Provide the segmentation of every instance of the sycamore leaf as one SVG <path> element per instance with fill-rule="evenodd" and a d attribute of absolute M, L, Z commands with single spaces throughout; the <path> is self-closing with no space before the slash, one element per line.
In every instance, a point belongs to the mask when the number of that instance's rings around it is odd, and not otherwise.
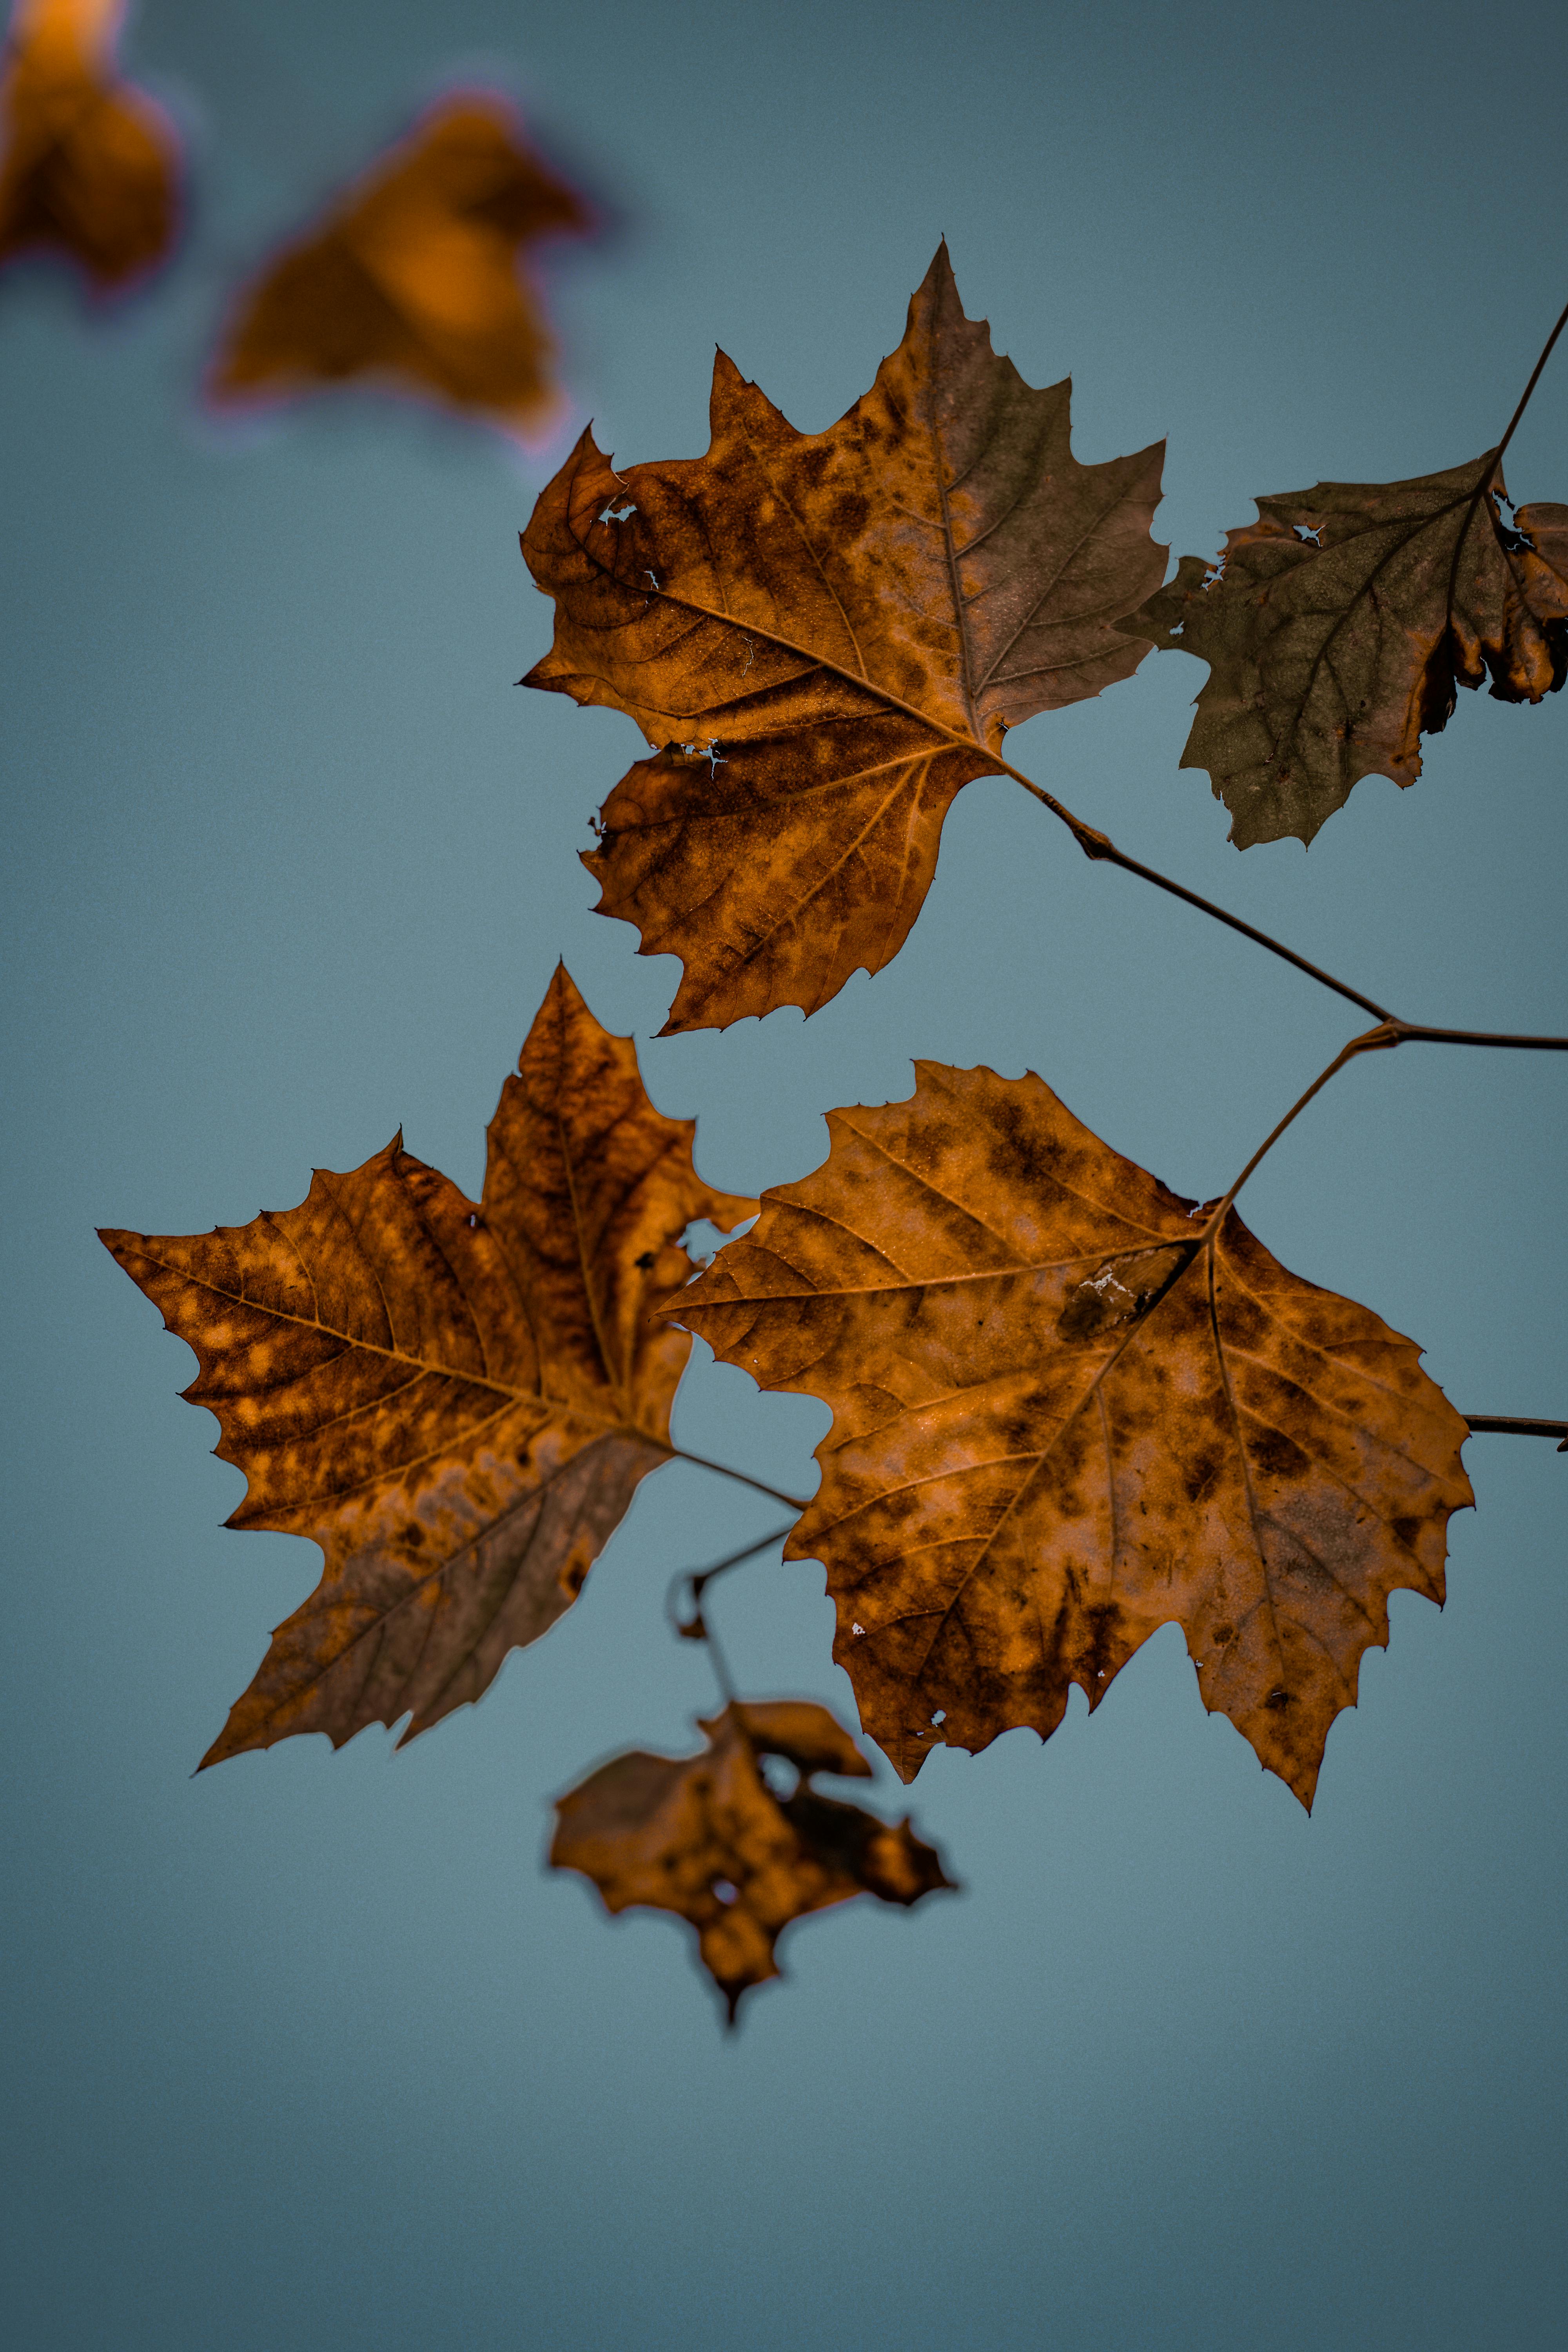
<path fill-rule="evenodd" d="M 852 1676 L 865 1727 L 908 1780 L 936 1744 L 978 1750 L 1013 1726 L 1053 1731 L 1076 1682 L 1096 1706 L 1121 1665 L 1161 1623 L 1182 1623 L 1206 1706 L 1229 1716 L 1266 1764 L 1310 1804 L 1330 1724 L 1354 1699 L 1361 1653 L 1387 1640 L 1387 1593 L 1403 1586 L 1441 1601 L 1447 1516 L 1473 1499 L 1459 1460 L 1466 1425 L 1419 1367 L 1418 1349 L 1365 1308 L 1288 1273 L 1229 1210 L 1219 1227 L 1082 1127 L 1040 1080 L 920 1064 L 910 1101 L 830 1114 L 831 1157 L 807 1179 L 764 1193 L 762 1216 L 668 1311 L 765 1387 L 805 1391 L 832 1406 L 820 1491 L 786 1545 L 786 1556 L 823 1559 L 838 1615 L 835 1655 Z"/>
<path fill-rule="evenodd" d="M 163 259 L 172 246 L 178 216 L 179 148 L 168 119 L 145 95 L 116 78 L 113 56 L 124 0 L 17 0 L 0 86 L 0 263 L 28 252 L 50 249 L 74 259 L 100 291 L 119 288 Z"/>
<path fill-rule="evenodd" d="M 530 434 L 548 424 L 559 404 L 548 367 L 554 350 L 536 293 L 519 272 L 521 250 L 544 235 L 586 229 L 591 218 L 582 199 L 529 152 L 513 110 L 492 94 L 470 93 L 445 100 L 328 211 L 317 226 L 284 248 L 242 296 L 215 365 L 210 390 L 220 403 L 292 394 L 360 377 L 484 415 L 509 430 Z"/>
<path fill-rule="evenodd" d="M 1307 490 L 1258 499 L 1258 522 L 1230 531 L 1217 570 L 1194 557 L 1183 557 L 1176 577 L 1121 625 L 1129 633 L 1199 656 L 1211 666 L 1181 766 L 1204 768 L 1233 819 L 1229 838 L 1241 847 L 1293 835 L 1308 843 L 1365 773 L 1383 773 L 1406 787 L 1420 774 L 1420 738 L 1445 727 L 1461 684 L 1475 689 L 1489 673 L 1494 698 L 1536 703 L 1568 676 L 1568 507 L 1545 503 L 1518 509 L 1510 528 L 1500 511 L 1505 494 L 1493 451 L 1449 471 L 1385 485 L 1321 483 Z"/>
<path fill-rule="evenodd" d="M 647 1100 L 631 1043 L 603 1031 L 560 966 L 489 1128 L 486 1181 L 479 1204 L 403 1149 L 400 1138 L 350 1174 L 317 1171 L 300 1208 L 186 1239 L 104 1232 L 105 1244 L 197 1354 L 201 1372 L 184 1395 L 219 1417 L 219 1456 L 246 1471 L 248 1492 L 227 1524 L 310 1536 L 326 1555 L 321 1586 L 284 1624 L 204 1765 L 310 1730 L 342 1745 L 367 1724 L 412 1715 L 405 1741 L 485 1691 L 510 1649 L 536 1640 L 570 1605 L 643 1476 L 669 1456 L 668 1412 L 690 1342 L 651 1318 L 691 1275 L 680 1235 L 696 1217 L 731 1227 L 754 1205 L 709 1188 L 692 1169 L 693 1122 L 666 1118 Z"/>
<path fill-rule="evenodd" d="M 1069 451 L 1069 383 L 1034 391 L 962 310 L 944 246 L 910 304 L 905 337 L 862 400 L 826 433 L 800 435 L 721 352 L 714 363 L 710 447 L 703 458 L 615 469 L 587 433 L 540 500 L 521 545 L 535 581 L 556 601 L 554 645 L 524 682 L 629 713 L 658 754 L 634 766 L 604 806 L 598 847 L 584 860 L 604 887 L 598 911 L 637 923 L 645 954 L 678 953 L 686 968 L 667 1028 L 719 1027 L 788 1003 L 816 1011 L 861 966 L 876 972 L 900 949 L 931 881 L 945 811 L 965 782 L 996 770 L 1006 728 L 1092 695 L 1134 670 L 1142 655 L 1115 625 L 1163 577 L 1165 552 L 1149 539 L 1163 445 L 1101 464 L 1080 466 Z"/>
<path fill-rule="evenodd" d="M 747 1701 L 700 1723 L 708 1745 L 695 1755 L 677 1759 L 634 1750 L 613 1759 L 558 1801 L 551 1864 L 581 1872 L 595 1884 L 610 1913 L 639 1905 L 675 1912 L 697 1927 L 700 1959 L 724 1994 L 731 2024 L 744 1991 L 780 1974 L 774 1956 L 775 1938 L 792 1920 L 865 1893 L 907 1906 L 936 1889 L 952 1888 L 937 1852 L 914 1836 L 907 1820 L 894 1826 L 856 1806 L 819 1795 L 809 1784 L 815 1771 L 870 1778 L 872 1768 L 827 1708 L 807 1701 Z M 789 1797 L 775 1796 L 758 1768 L 761 1755 L 783 1758 L 800 1773 L 799 1783 Z"/>

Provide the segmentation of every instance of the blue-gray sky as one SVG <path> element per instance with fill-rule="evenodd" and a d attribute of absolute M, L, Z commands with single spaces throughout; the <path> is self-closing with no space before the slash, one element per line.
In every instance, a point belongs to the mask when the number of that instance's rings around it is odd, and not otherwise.
<path fill-rule="evenodd" d="M 1500 433 L 1567 288 L 1560 10 L 1258 5 L 147 0 L 129 55 L 192 141 L 195 213 L 178 265 L 142 303 L 93 320 L 61 277 L 0 279 L 7 894 L 5 1778 L 12 2339 L 29 2352 L 1510 2352 L 1556 2346 L 1563 2306 L 1568 1464 L 1546 1444 L 1476 1439 L 1466 1451 L 1480 1503 L 1454 1522 L 1448 1605 L 1398 1595 L 1308 1818 L 1203 1709 L 1178 1633 L 1168 1628 L 1046 1748 L 1015 1732 L 977 1759 L 939 1753 L 910 1793 L 968 1887 L 910 1916 L 858 1905 L 798 1930 L 727 2044 L 675 1923 L 641 1916 L 611 1927 L 582 1884 L 540 1867 L 549 1794 L 634 1742 L 676 1748 L 712 1695 L 702 1654 L 666 1635 L 669 1572 L 744 1540 L 774 1507 L 680 1465 L 642 1490 L 577 1608 L 467 1711 L 397 1758 L 375 1730 L 335 1758 L 319 1739 L 190 1778 L 318 1555 L 282 1536 L 224 1533 L 238 1474 L 209 1458 L 215 1425 L 179 1402 L 193 1369 L 91 1235 L 96 1223 L 195 1232 L 301 1198 L 313 1165 L 347 1168 L 402 1124 L 419 1155 L 472 1188 L 484 1126 L 558 954 L 609 1026 L 647 1041 L 674 991 L 671 962 L 588 912 L 587 819 L 638 750 L 629 722 L 516 690 L 550 613 L 521 569 L 515 536 L 566 438 L 586 415 L 623 459 L 694 454 L 719 341 L 798 425 L 819 428 L 847 407 L 896 340 L 939 235 L 972 311 L 1032 381 L 1076 380 L 1076 449 L 1103 457 L 1168 433 L 1165 539 L 1209 553 L 1255 494 L 1459 462 Z M 1014 785 L 972 787 L 951 817 L 938 877 L 911 941 L 806 1023 L 641 1044 L 661 1108 L 700 1118 L 699 1164 L 715 1182 L 749 1192 L 816 1164 L 822 1112 L 909 1093 L 910 1056 L 1036 1070 L 1115 1146 L 1184 1192 L 1211 1197 L 1357 1021 L 1349 1007 L 1127 877 L 1092 866 Z M 1009 753 L 1089 819 L 1415 1018 L 1563 1031 L 1568 695 L 1533 711 L 1467 697 L 1413 791 L 1370 779 L 1310 853 L 1289 843 L 1237 856 L 1203 774 L 1177 772 L 1198 665 L 1154 656 L 1104 698 L 1011 739 Z M 390 403 L 354 397 L 219 431 L 194 389 L 226 289 L 445 81 L 486 74 L 518 94 L 546 147 L 618 225 L 549 269 L 573 411 L 536 463 L 493 437 Z M 1562 1240 L 1567 1063 L 1415 1047 L 1354 1066 L 1249 1188 L 1247 1216 L 1286 1265 L 1364 1301 L 1426 1347 L 1427 1368 L 1463 1411 L 1562 1413 L 1568 1409 Z M 715 1601 L 746 1685 L 819 1695 L 848 1712 L 818 1568 L 763 1563 Z M 677 1433 L 807 1486 L 826 1413 L 761 1396 L 699 1349 Z M 1508 465 L 1517 499 L 1568 498 L 1568 351 L 1559 354 Z"/>

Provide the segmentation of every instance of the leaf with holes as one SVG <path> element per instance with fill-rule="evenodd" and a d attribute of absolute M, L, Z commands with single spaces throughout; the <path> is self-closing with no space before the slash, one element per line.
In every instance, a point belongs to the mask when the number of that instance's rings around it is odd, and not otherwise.
<path fill-rule="evenodd" d="M 1230 531 L 1217 568 L 1185 556 L 1173 581 L 1121 625 L 1128 632 L 1206 660 L 1211 668 L 1181 765 L 1205 769 L 1233 819 L 1230 837 L 1239 848 L 1291 835 L 1308 843 L 1364 774 L 1378 772 L 1407 787 L 1421 772 L 1420 739 L 1445 727 L 1461 684 L 1474 689 L 1489 675 L 1494 698 L 1537 703 L 1568 676 L 1568 506 L 1537 503 L 1505 520 L 1503 484 L 1494 451 L 1449 471 L 1386 485 L 1321 483 L 1308 490 L 1258 499 L 1258 522 Z"/>
<path fill-rule="evenodd" d="M 18 0 L 0 82 L 0 264 L 26 254 L 52 251 L 77 263 L 100 292 L 121 288 L 163 260 L 172 247 L 178 221 L 179 146 L 168 119 L 145 95 L 117 78 L 113 57 L 124 0 Z"/>
<path fill-rule="evenodd" d="M 215 365 L 209 388 L 219 403 L 248 402 L 362 378 L 483 415 L 510 431 L 533 434 L 551 422 L 560 403 L 549 369 L 553 350 L 538 294 L 519 271 L 521 253 L 543 236 L 586 229 L 591 218 L 583 200 L 530 152 L 515 113 L 496 96 L 479 91 L 447 99 L 329 210 L 319 226 L 283 250 L 241 297 Z"/>
<path fill-rule="evenodd" d="M 610 1913 L 639 1905 L 673 1912 L 697 1927 L 700 1959 L 724 1995 L 731 2024 L 744 1991 L 779 1975 L 773 1947 L 784 1927 L 795 1919 L 865 1893 L 908 1907 L 932 1891 L 952 1887 L 937 1853 L 914 1835 L 907 1820 L 894 1826 L 854 1805 L 822 1796 L 810 1784 L 818 1770 L 868 1779 L 871 1767 L 829 1710 L 810 1701 L 747 1701 L 700 1724 L 708 1742 L 695 1756 L 673 1758 L 634 1750 L 611 1759 L 559 1801 L 551 1864 L 580 1872 L 595 1884 Z M 801 1775 L 788 1797 L 775 1796 L 759 1767 L 761 1757 L 781 1757 Z"/>
<path fill-rule="evenodd" d="M 690 1342 L 651 1319 L 693 1271 L 679 1237 L 693 1218 L 731 1226 L 754 1206 L 704 1184 L 692 1167 L 693 1122 L 666 1118 L 647 1099 L 630 1042 L 606 1034 L 559 967 L 489 1129 L 486 1181 L 478 1204 L 395 1141 L 354 1172 L 317 1172 L 300 1208 L 186 1239 L 104 1232 L 105 1244 L 197 1354 L 201 1371 L 185 1395 L 219 1417 L 219 1456 L 246 1471 L 248 1493 L 228 1524 L 310 1536 L 326 1555 L 321 1586 L 284 1624 L 204 1764 L 312 1730 L 341 1745 L 366 1725 L 411 1716 L 405 1741 L 484 1692 L 510 1648 L 535 1641 L 570 1605 L 642 1478 L 669 1456 L 669 1407 Z"/>
<path fill-rule="evenodd" d="M 1121 1666 L 1162 1623 L 1182 1624 L 1206 1706 L 1229 1716 L 1265 1763 L 1310 1804 L 1332 1718 L 1354 1700 L 1361 1654 L 1387 1639 L 1387 1594 L 1402 1586 L 1441 1600 L 1447 1516 L 1473 1499 L 1459 1460 L 1466 1425 L 1419 1367 L 1418 1349 L 1368 1310 L 1287 1272 L 1229 1210 L 1216 1222 L 1100 1141 L 1031 1074 L 1016 1081 L 921 1062 L 912 1099 L 830 1115 L 831 1156 L 812 1176 L 765 1193 L 759 1223 L 667 1310 L 766 1388 L 803 1391 L 832 1406 L 820 1490 L 786 1545 L 786 1556 L 823 1559 L 838 1615 L 835 1655 L 851 1675 L 865 1727 L 908 1780 L 936 1744 L 978 1750 L 1011 1727 L 1053 1731 L 1076 1682 L 1097 1706 Z"/>
<path fill-rule="evenodd" d="M 863 398 L 827 432 L 799 434 L 721 352 L 715 362 L 708 455 L 616 471 L 587 433 L 541 499 L 521 544 L 535 581 L 556 600 L 554 645 L 524 682 L 629 713 L 658 753 L 634 766 L 605 803 L 598 846 L 584 859 L 604 887 L 599 910 L 637 923 L 645 954 L 677 953 L 686 968 L 668 1029 L 721 1026 L 788 1003 L 816 1011 L 861 966 L 878 971 L 899 952 L 931 883 L 945 811 L 966 782 L 1000 770 L 1004 731 L 1033 714 L 1074 703 L 1131 674 L 1142 653 L 1116 625 L 1163 576 L 1164 552 L 1148 535 L 1160 488 L 1161 445 L 1106 463 L 1081 466 L 1069 450 L 1069 383 L 1034 391 L 962 310 L 944 246 L 911 302 L 904 340 Z"/>

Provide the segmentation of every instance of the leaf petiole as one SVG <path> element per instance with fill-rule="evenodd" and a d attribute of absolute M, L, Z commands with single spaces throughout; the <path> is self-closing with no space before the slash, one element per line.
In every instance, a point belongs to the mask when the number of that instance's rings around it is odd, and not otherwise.
<path fill-rule="evenodd" d="M 1568 1454 L 1568 1421 L 1540 1419 L 1516 1416 L 1465 1415 L 1469 1429 L 1475 1433 L 1510 1433 L 1559 1438 L 1557 1452 Z"/>
<path fill-rule="evenodd" d="M 806 1500 L 788 1494 L 742 1471 L 698 1454 L 678 1445 L 668 1444 L 663 1448 L 668 1459 L 684 1461 L 742 1483 L 789 1507 L 798 1513 L 808 1508 Z"/>
<path fill-rule="evenodd" d="M 776 1529 L 701 1571 L 679 1571 L 671 1580 L 667 1593 L 666 1611 L 678 1635 L 682 1639 L 705 1641 L 710 1650 L 716 1681 L 727 1704 L 735 1704 L 736 1696 L 721 1649 L 701 1607 L 703 1591 L 714 1579 L 744 1563 L 787 1538 L 793 1524 Z M 682 1586 L 687 1586 L 691 1612 L 685 1616 L 678 1612 L 677 1595 Z"/>

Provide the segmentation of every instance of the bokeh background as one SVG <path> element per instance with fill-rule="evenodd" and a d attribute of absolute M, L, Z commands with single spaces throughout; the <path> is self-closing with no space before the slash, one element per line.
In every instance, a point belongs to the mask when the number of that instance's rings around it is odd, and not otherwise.
<path fill-rule="evenodd" d="M 1559 8 L 1379 0 L 1065 6 L 1057 0 L 579 0 L 554 9 L 499 0 L 146 0 L 125 55 L 190 138 L 195 209 L 177 267 L 106 320 L 45 267 L 0 281 L 5 824 L 6 2078 L 10 2341 L 28 2352 L 402 2352 L 422 2347 L 1547 2347 L 1563 2324 L 1568 1462 L 1538 1440 L 1473 1439 L 1478 1511 L 1455 1520 L 1447 1611 L 1405 1594 L 1331 1741 L 1312 1820 L 1201 1704 L 1174 1627 L 1141 1653 L 1094 1718 L 931 1759 L 910 1799 L 968 1889 L 906 1916 L 864 1903 L 801 1927 L 731 2042 L 671 1921 L 605 1922 L 584 1883 L 541 1871 L 550 1796 L 620 1745 L 681 1748 L 713 1692 L 702 1651 L 667 1637 L 667 1579 L 767 1529 L 777 1507 L 679 1465 L 648 1482 L 574 1611 L 484 1699 L 396 1759 L 379 1729 L 336 1756 L 312 1739 L 189 1776 L 318 1558 L 291 1538 L 221 1531 L 241 1486 L 178 1391 L 194 1364 L 92 1238 L 96 1223 L 186 1233 L 298 1202 L 313 1166 L 354 1167 L 391 1134 L 475 1189 L 486 1119 L 559 954 L 609 1027 L 635 1034 L 659 1107 L 698 1118 L 703 1172 L 745 1192 L 818 1163 L 827 1108 L 907 1095 L 910 1055 L 1040 1072 L 1098 1132 L 1191 1196 L 1212 1196 L 1358 1021 L 1352 1008 L 1131 878 L 1085 863 L 1058 825 L 1005 781 L 964 792 L 910 947 L 823 1012 L 656 1043 L 676 970 L 590 912 L 586 822 L 639 747 L 629 721 L 513 687 L 550 638 L 515 534 L 583 419 L 625 460 L 699 453 L 715 339 L 805 428 L 826 425 L 864 389 L 943 232 L 966 304 L 1034 383 L 1072 373 L 1080 457 L 1171 440 L 1161 536 L 1208 553 L 1261 492 L 1450 466 L 1496 440 L 1566 292 Z M 1204 774 L 1176 770 L 1200 666 L 1162 655 L 1100 701 L 1029 722 L 1010 755 L 1116 838 L 1418 1019 L 1567 1032 L 1568 694 L 1532 711 L 1468 696 L 1414 791 L 1369 779 L 1316 843 L 1234 852 Z M 195 390 L 234 280 L 455 79 L 511 89 L 547 154 L 599 203 L 605 233 L 547 262 L 571 414 L 541 452 L 369 395 L 315 402 L 266 425 L 215 425 Z M 1246 1215 L 1286 1263 L 1408 1330 L 1462 1412 L 1568 1412 L 1563 1201 L 1568 1061 L 1415 1046 L 1342 1076 L 1248 1188 Z M 714 1605 L 743 1686 L 851 1705 L 817 1569 L 773 1558 L 726 1580 Z M 677 1410 L 683 1442 L 809 1491 L 822 1408 L 764 1397 L 698 1349 Z M 1506 468 L 1516 498 L 1568 498 L 1568 347 L 1546 375 Z"/>

